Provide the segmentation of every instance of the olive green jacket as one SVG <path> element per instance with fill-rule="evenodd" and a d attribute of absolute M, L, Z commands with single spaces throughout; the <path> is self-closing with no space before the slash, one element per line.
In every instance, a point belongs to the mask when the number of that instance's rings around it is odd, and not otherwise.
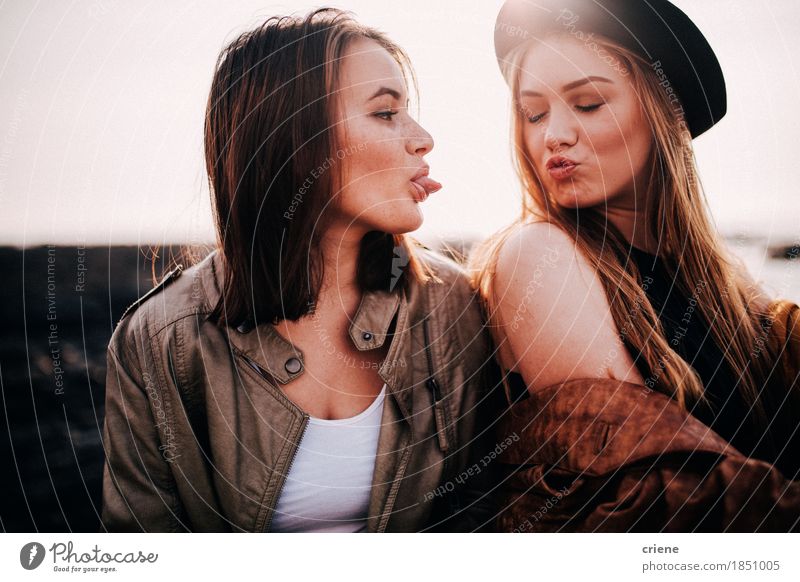
<path fill-rule="evenodd" d="M 304 354 L 264 322 L 253 329 L 221 327 L 206 318 L 220 297 L 222 270 L 221 255 L 215 250 L 203 261 L 185 270 L 179 267 L 124 313 L 109 344 L 104 442 L 107 457 L 104 470 L 102 524 L 109 531 L 269 531 L 276 503 L 309 418 L 280 388 L 304 374 Z M 497 418 L 493 355 L 490 338 L 484 327 L 480 306 L 462 270 L 451 261 L 427 251 L 420 251 L 439 279 L 389 291 L 365 292 L 348 334 L 357 350 L 371 350 L 390 341 L 389 353 L 378 372 L 387 386 L 366 527 L 370 532 L 467 531 L 491 528 L 495 511 L 486 492 L 492 487 L 494 471 L 491 422 Z"/>

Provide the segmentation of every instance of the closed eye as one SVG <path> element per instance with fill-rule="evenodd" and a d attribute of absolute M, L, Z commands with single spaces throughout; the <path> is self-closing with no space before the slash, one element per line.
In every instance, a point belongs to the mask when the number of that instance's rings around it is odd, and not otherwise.
<path fill-rule="evenodd" d="M 598 103 L 584 106 L 576 105 L 575 108 L 581 112 L 587 113 L 592 112 L 600 108 L 605 103 Z M 537 115 L 528 116 L 528 121 L 535 124 L 543 119 L 547 112 L 542 113 Z"/>

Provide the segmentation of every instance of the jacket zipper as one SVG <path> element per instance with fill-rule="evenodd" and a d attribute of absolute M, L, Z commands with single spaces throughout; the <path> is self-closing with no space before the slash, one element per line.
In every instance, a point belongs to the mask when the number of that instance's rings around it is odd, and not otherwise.
<path fill-rule="evenodd" d="M 427 319 L 426 317 L 423 321 L 424 348 L 426 355 L 429 376 L 426 382 L 426 386 L 431 390 L 433 399 L 435 423 L 437 430 L 437 436 L 439 447 L 445 456 L 444 468 L 446 471 L 447 465 L 447 453 L 449 450 L 449 445 L 446 433 L 446 421 L 443 403 L 441 401 L 441 391 L 438 383 L 434 375 L 434 371 L 433 360 L 430 348 L 430 343 Z"/>
<path fill-rule="evenodd" d="M 297 455 L 297 451 L 305 433 L 308 423 L 309 416 L 304 414 L 301 421 L 301 427 L 299 437 L 295 442 L 293 451 L 286 469 L 281 476 L 280 474 L 278 486 L 274 495 L 272 505 L 269 516 L 262 530 L 264 532 L 268 532 L 274 517 L 275 511 L 275 507 L 285 484 L 286 479 L 291 470 L 292 466 Z"/>
<path fill-rule="evenodd" d="M 268 532 L 274 516 L 275 506 L 285 484 L 286 479 L 296 458 L 300 443 L 305 433 L 308 423 L 309 415 L 302 413 L 301 426 L 299 436 L 295 441 L 291 455 L 286 470 L 279 475 L 279 480 L 277 488 L 270 501 L 270 514 L 262 529 L 263 532 Z M 265 380 L 278 389 L 277 382 L 272 374 L 265 370 L 254 361 L 243 353 L 238 353 L 247 363 L 252 368 Z"/>
<path fill-rule="evenodd" d="M 400 484 L 404 476 L 410 455 L 410 447 L 413 445 L 407 445 L 402 456 L 399 469 L 394 479 L 383 511 L 377 528 L 375 533 L 381 533 L 385 532 L 397 495 Z"/>

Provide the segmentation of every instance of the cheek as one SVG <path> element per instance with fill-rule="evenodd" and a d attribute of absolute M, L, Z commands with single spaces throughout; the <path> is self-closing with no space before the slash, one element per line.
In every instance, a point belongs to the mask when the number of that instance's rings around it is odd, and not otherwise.
<path fill-rule="evenodd" d="M 422 218 L 421 212 L 413 198 L 409 181 L 409 168 L 403 140 L 391 135 L 378 136 L 350 131 L 348 140 L 339 145 L 340 166 L 342 173 L 342 186 L 338 195 L 337 211 L 348 220 L 354 219 L 373 228 L 397 234 L 414 230 L 420 226 Z"/>
<path fill-rule="evenodd" d="M 526 123 L 523 127 L 523 142 L 528 156 L 532 161 L 537 169 L 539 169 L 539 164 L 543 157 L 544 143 L 544 130 L 539 126 L 534 125 L 530 123 Z"/>
<path fill-rule="evenodd" d="M 525 153 L 540 179 L 547 181 L 549 177 L 544 166 L 544 161 L 547 157 L 545 150 L 544 132 L 540 126 L 536 126 L 532 124 L 526 124 L 523 130 L 523 144 L 525 149 Z"/>
<path fill-rule="evenodd" d="M 623 152 L 623 157 L 627 160 L 635 161 L 639 156 L 648 154 L 650 144 L 652 139 L 650 129 L 648 123 L 639 112 L 634 113 L 630 111 L 631 107 L 617 112 L 617 122 L 619 126 L 616 130 L 616 135 L 613 139 L 616 145 L 617 149 Z"/>
<path fill-rule="evenodd" d="M 337 154 L 342 166 L 344 181 L 343 188 L 358 190 L 374 188 L 376 183 L 390 181 L 394 169 L 398 168 L 403 162 L 402 151 L 398 152 L 403 143 L 386 131 L 381 132 L 370 120 L 360 120 L 348 127 L 348 133 L 346 141 L 341 142 Z"/>
<path fill-rule="evenodd" d="M 631 144 L 628 143 L 630 131 L 624 128 L 618 127 L 615 121 L 611 119 L 610 123 L 602 122 L 593 127 L 587 132 L 588 141 L 596 157 L 607 162 L 613 159 L 617 159 L 626 153 L 627 149 Z"/>
<path fill-rule="evenodd" d="M 401 163 L 393 150 L 392 140 L 384 142 L 375 142 L 352 144 L 352 148 L 361 146 L 362 150 L 347 154 L 341 162 L 343 169 L 343 184 L 340 194 L 340 207 L 346 214 L 364 218 L 390 212 L 393 200 L 403 196 L 399 189 L 403 186 L 398 178 L 401 172 L 397 170 Z"/>
<path fill-rule="evenodd" d="M 390 143 L 372 142 L 360 142 L 349 145 L 351 149 L 341 152 L 346 169 L 356 186 L 360 183 L 386 179 L 388 170 L 391 170 L 396 159 L 392 152 Z"/>
<path fill-rule="evenodd" d="M 634 174 L 642 171 L 650 150 L 650 139 L 649 132 L 634 121 L 618 127 L 614 125 L 613 129 L 603 128 L 594 132 L 589 136 L 594 150 L 594 154 L 606 180 L 617 182 L 626 182 L 632 179 Z"/>
<path fill-rule="evenodd" d="M 646 163 L 649 158 L 653 145 L 654 138 L 648 125 L 642 120 L 631 127 L 630 133 L 628 139 L 628 143 L 632 144 L 630 157 L 633 168 L 637 175 L 645 170 Z"/>

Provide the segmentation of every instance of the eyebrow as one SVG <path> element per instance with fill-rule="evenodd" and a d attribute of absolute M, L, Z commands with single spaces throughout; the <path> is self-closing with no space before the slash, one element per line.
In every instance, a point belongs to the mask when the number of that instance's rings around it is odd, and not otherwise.
<path fill-rule="evenodd" d="M 566 92 L 588 83 L 593 82 L 597 82 L 614 83 L 609 79 L 598 76 L 591 76 L 574 81 L 567 84 L 562 87 L 562 92 Z M 544 96 L 542 94 L 534 91 L 524 90 L 520 95 L 538 97 Z"/>
<path fill-rule="evenodd" d="M 401 96 L 400 92 L 399 92 L 394 89 L 388 87 L 382 86 L 370 97 L 367 101 L 373 100 L 383 95 L 387 94 L 391 95 L 394 99 L 399 100 Z"/>

